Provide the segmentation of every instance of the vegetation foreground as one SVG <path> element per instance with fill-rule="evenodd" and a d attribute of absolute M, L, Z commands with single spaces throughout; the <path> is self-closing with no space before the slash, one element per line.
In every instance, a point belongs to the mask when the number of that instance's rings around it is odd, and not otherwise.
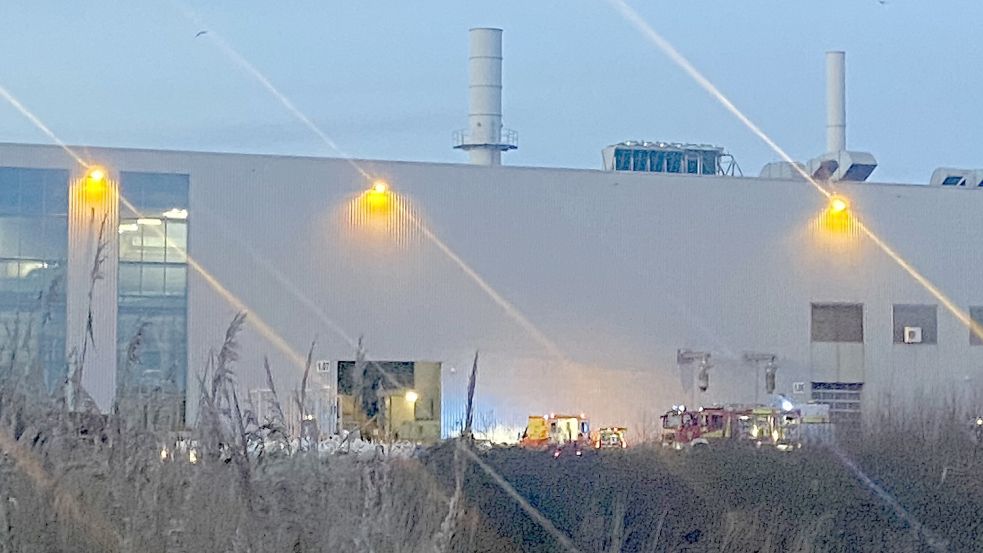
<path fill-rule="evenodd" d="M 464 463 L 461 498 L 454 498 L 454 443 L 447 442 L 411 459 L 360 459 L 353 455 L 298 452 L 288 455 L 203 454 L 196 464 L 182 459 L 162 460 L 157 436 L 128 430 L 116 423 L 92 435 L 75 415 L 35 412 L 23 402 L 3 398 L 0 443 L 4 452 L 0 469 L 0 552 L 134 551 L 147 552 L 254 551 L 558 551 L 564 547 L 476 463 Z M 505 479 L 581 551 L 983 551 L 983 489 L 978 468 L 949 468 L 945 482 L 940 479 L 952 458 L 926 447 L 885 448 L 874 442 L 855 452 L 860 465 L 926 529 L 919 529 L 861 482 L 832 451 L 773 452 L 737 449 L 685 454 L 643 448 L 556 459 L 547 454 L 513 449 L 492 449 L 479 454 L 485 465 Z"/>
<path fill-rule="evenodd" d="M 237 316 L 201 381 L 200 415 L 192 434 L 194 453 L 174 449 L 174 435 L 153 430 L 152 397 L 124 394 L 108 417 L 67 406 L 85 394 L 79 386 L 82 364 L 72 370 L 61 395 L 43 393 L 37 363 L 9 348 L 0 354 L 0 553 L 59 552 L 377 552 L 642 551 L 649 552 L 983 551 L 983 454 L 973 433 L 958 425 L 887 422 L 860 443 L 841 449 L 804 449 L 790 453 L 728 446 L 684 453 L 644 446 L 555 459 L 547 453 L 449 440 L 411 456 L 328 454 L 288 441 L 278 398 L 273 419 L 260 422 L 239 401 L 233 368 L 243 316 Z M 140 332 L 132 340 L 123 377 L 139 359 Z"/>

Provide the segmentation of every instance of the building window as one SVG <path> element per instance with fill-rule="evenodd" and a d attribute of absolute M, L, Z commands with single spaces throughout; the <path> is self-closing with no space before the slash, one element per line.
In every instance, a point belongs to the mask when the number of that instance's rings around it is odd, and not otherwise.
<path fill-rule="evenodd" d="M 631 149 L 617 148 L 615 151 L 615 170 L 620 171 L 631 171 Z"/>
<path fill-rule="evenodd" d="M 834 424 L 855 426 L 859 426 L 861 422 L 862 388 L 864 383 L 820 382 L 811 382 L 812 400 L 817 403 L 830 405 L 830 422 Z"/>
<path fill-rule="evenodd" d="M 702 153 L 701 168 L 701 174 L 706 175 L 716 175 L 717 171 L 717 159 L 718 155 L 717 152 L 708 151 Z"/>
<path fill-rule="evenodd" d="M 971 320 L 975 322 L 979 329 L 983 332 L 983 306 L 972 306 L 969 310 Z M 971 329 L 970 334 L 970 345 L 983 345 L 983 338 Z"/>
<path fill-rule="evenodd" d="M 893 308 L 893 340 L 895 344 L 937 344 L 937 307 L 933 305 L 918 305 L 896 304 Z"/>
<path fill-rule="evenodd" d="M 949 176 L 944 179 L 941 184 L 945 186 L 950 186 L 963 185 L 964 181 L 963 177 L 954 175 L 953 176 Z"/>
<path fill-rule="evenodd" d="M 811 342 L 828 342 L 863 343 L 864 339 L 863 318 L 863 304 L 836 303 L 813 303 L 811 315 Z"/>
<path fill-rule="evenodd" d="M 665 172 L 666 152 L 660 150 L 650 151 L 649 170 L 652 172 Z"/>
<path fill-rule="evenodd" d="M 633 160 L 632 171 L 648 171 L 648 162 L 649 154 L 648 150 L 641 149 L 633 150 Z"/>
<path fill-rule="evenodd" d="M 681 152 L 667 152 L 667 163 L 666 172 L 671 173 L 682 173 L 683 153 Z"/>
<path fill-rule="evenodd" d="M 130 395 L 138 394 L 141 401 L 155 401 L 159 411 L 154 418 L 157 426 L 178 427 L 183 426 L 187 371 L 187 258 L 189 219 L 189 175 L 123 172 L 120 177 L 120 192 L 118 296 L 118 383 Z M 142 328 L 144 332 L 139 364 L 127 363 L 126 350 L 135 333 Z"/>
<path fill-rule="evenodd" d="M 68 170 L 0 167 L 0 326 L 11 340 L 14 334 L 31 354 L 13 358 L 8 353 L 0 353 L 0 362 L 5 365 L 31 361 L 34 354 L 40 363 L 46 385 L 51 389 L 63 380 L 66 363 L 66 304 L 64 296 L 64 283 L 67 252 Z"/>

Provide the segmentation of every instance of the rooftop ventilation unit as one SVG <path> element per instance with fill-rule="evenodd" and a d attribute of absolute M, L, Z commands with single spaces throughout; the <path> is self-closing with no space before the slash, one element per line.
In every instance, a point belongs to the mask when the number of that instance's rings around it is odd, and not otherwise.
<path fill-rule="evenodd" d="M 826 65 L 827 81 L 826 85 L 827 107 L 827 152 L 808 163 L 809 173 L 817 180 L 862 182 L 866 180 L 878 165 L 873 154 L 846 150 L 845 60 L 845 53 L 840 51 L 826 53 Z"/>
<path fill-rule="evenodd" d="M 793 162 L 779 161 L 766 164 L 762 169 L 759 175 L 760 178 L 764 178 L 790 180 L 796 180 L 794 179 L 804 180 L 802 174 L 804 173 L 808 174 L 808 168 L 803 164 L 799 162 Z"/>
<path fill-rule="evenodd" d="M 930 182 L 930 186 L 939 186 L 966 189 L 970 189 L 983 190 L 983 169 L 972 170 L 970 169 L 946 168 L 937 168 L 933 173 Z"/>
<path fill-rule="evenodd" d="M 704 144 L 692 144 L 640 141 L 625 141 L 602 149 L 603 168 L 608 171 L 616 171 L 708 175 L 730 175 L 741 174 L 741 170 L 732 156 L 724 151 L 722 147 Z"/>

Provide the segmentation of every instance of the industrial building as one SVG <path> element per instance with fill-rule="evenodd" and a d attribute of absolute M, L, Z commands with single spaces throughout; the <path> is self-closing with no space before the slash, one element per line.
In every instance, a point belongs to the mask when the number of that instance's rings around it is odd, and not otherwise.
<path fill-rule="evenodd" d="M 478 419 L 511 423 L 533 413 L 586 412 L 598 423 L 642 425 L 674 403 L 767 402 L 764 373 L 776 371 L 776 392 L 798 401 L 829 402 L 841 422 L 920 401 L 976 402 L 983 382 L 983 343 L 959 313 L 983 323 L 983 224 L 983 172 L 942 168 L 924 185 L 867 182 L 877 163 L 870 154 L 846 150 L 842 101 L 842 59 L 833 54 L 829 152 L 806 164 L 772 164 L 758 177 L 740 177 L 722 148 L 638 140 L 606 148 L 598 171 L 501 166 L 501 154 L 518 146 L 516 135 L 501 125 L 501 31 L 481 29 L 472 32 L 472 112 L 468 129 L 455 135 L 453 145 L 470 153 L 471 165 L 84 147 L 87 169 L 56 145 L 0 144 L 0 308 L 4 322 L 43 312 L 46 325 L 31 336 L 51 388 L 63 381 L 67 359 L 81 351 L 92 319 L 83 383 L 101 409 L 109 409 L 125 369 L 142 384 L 165 392 L 188 424 L 195 418 L 198 393 L 196 379 L 237 311 L 249 312 L 236 365 L 238 381 L 262 403 L 267 357 L 279 390 L 298 389 L 312 340 L 325 405 L 357 418 L 355 401 L 336 399 L 362 336 L 367 359 L 414 366 L 421 385 L 406 379 L 387 389 L 390 404 L 412 391 L 413 413 L 400 414 L 404 435 L 457 427 L 474 352 L 479 349 Z M 139 365 L 127 362 L 127 343 L 144 322 L 146 336 Z M 833 202 L 803 178 L 802 170 L 835 191 Z M 709 376 L 706 392 L 695 385 L 702 360 Z M 93 279 L 96 253 L 104 256 Z"/>

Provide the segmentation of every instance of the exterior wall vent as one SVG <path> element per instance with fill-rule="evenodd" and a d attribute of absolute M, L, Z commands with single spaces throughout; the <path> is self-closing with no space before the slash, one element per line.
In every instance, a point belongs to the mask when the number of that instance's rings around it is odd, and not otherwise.
<path fill-rule="evenodd" d="M 935 186 L 951 188 L 983 190 L 983 169 L 966 169 L 941 167 L 933 171 L 930 181 L 930 186 Z"/>

